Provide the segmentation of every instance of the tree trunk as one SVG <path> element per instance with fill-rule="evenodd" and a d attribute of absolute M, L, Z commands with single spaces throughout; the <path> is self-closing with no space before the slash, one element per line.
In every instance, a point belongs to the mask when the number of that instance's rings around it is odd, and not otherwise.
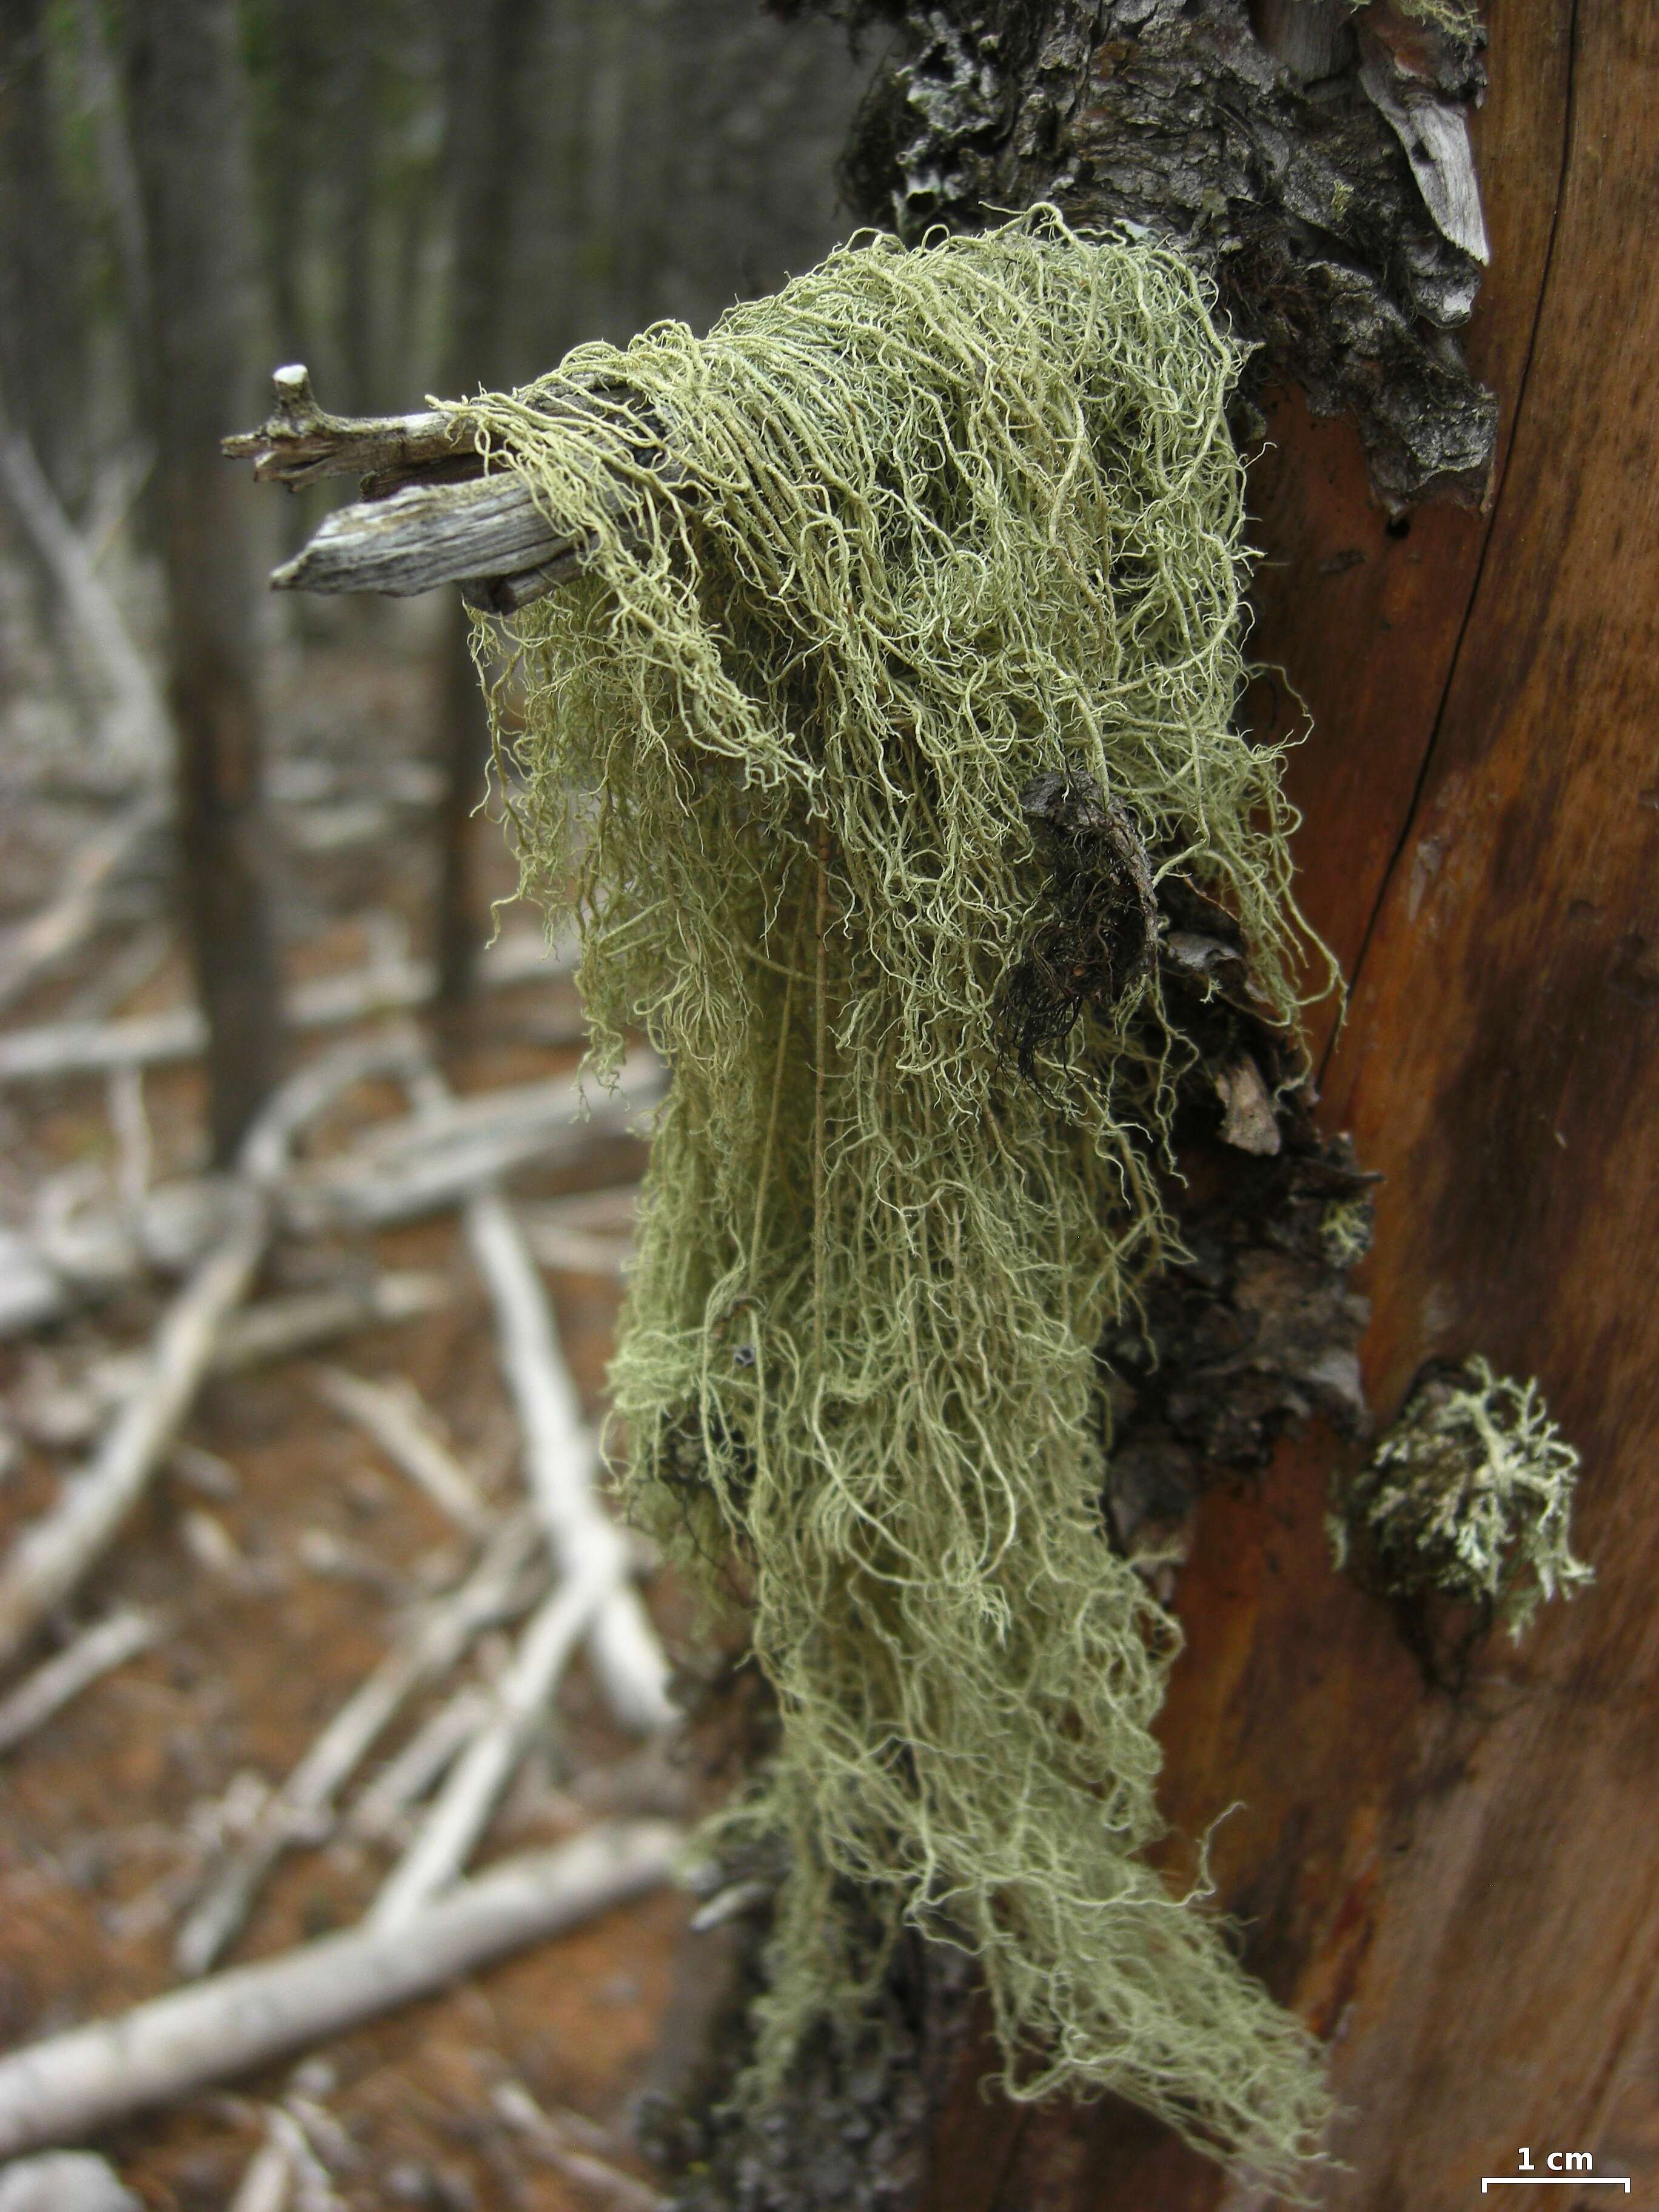
<path fill-rule="evenodd" d="M 449 153 L 454 194 L 453 272 L 443 390 L 470 394 L 489 374 L 500 327 L 510 254 L 514 188 L 519 168 L 518 86 L 533 13 L 514 0 L 495 0 L 480 9 L 463 6 L 455 11 L 451 65 L 453 95 Z M 486 915 L 477 878 L 473 816 L 484 791 L 489 721 L 470 651 L 470 621 L 458 593 L 450 593 L 441 651 L 441 720 L 445 793 L 441 810 L 437 957 L 440 1006 L 453 1018 L 470 1000 Z"/>
<path fill-rule="evenodd" d="M 145 0 L 130 14 L 129 98 L 148 221 L 155 353 L 155 422 L 170 633 L 172 703 L 179 734 L 179 814 L 185 890 L 202 1001 L 208 1024 L 211 1127 L 216 1158 L 226 1163 L 279 1072 L 281 1051 L 277 959 L 267 887 L 270 836 L 262 805 L 255 558 L 250 488 L 222 466 L 216 444 L 246 405 L 253 254 L 250 177 L 237 12 L 233 0 Z"/>
<path fill-rule="evenodd" d="M 911 221 L 1054 196 L 1077 218 L 1131 212 L 1205 250 L 1191 208 L 1231 161 L 1207 221 L 1236 250 L 1216 262 L 1224 305 L 1269 351 L 1268 441 L 1252 469 L 1259 648 L 1308 702 L 1314 731 L 1293 767 L 1303 902 L 1351 979 L 1348 1019 L 1322 1060 L 1321 1119 L 1382 1174 L 1364 1378 L 1379 1419 L 1390 1419 L 1426 1360 L 1476 1352 L 1542 1384 L 1585 1462 L 1577 1540 L 1598 1580 L 1575 1606 L 1550 1608 L 1522 1644 L 1488 1639 L 1456 1693 L 1427 1683 L 1387 1608 L 1332 1569 L 1322 1525 L 1328 1474 L 1352 1449 L 1320 1431 L 1283 1447 L 1265 1482 L 1209 1495 L 1175 1598 L 1188 1637 L 1162 1726 L 1168 1817 L 1189 1837 L 1218 1820 L 1211 1864 L 1249 1964 L 1326 2039 L 1342 2112 L 1322 2205 L 1453 2212 L 1530 2154 L 1592 2153 L 1598 2175 L 1644 2171 L 1659 2134 L 1653 2071 L 1659 1900 L 1653 1880 L 1655 1516 L 1647 1446 L 1659 1414 L 1659 1328 L 1644 1289 L 1659 1223 L 1659 1168 L 1640 1131 L 1659 1053 L 1659 798 L 1650 735 L 1659 718 L 1650 376 L 1659 302 L 1650 251 L 1659 199 L 1650 148 L 1659 16 L 1606 0 L 1526 0 L 1492 11 L 1489 95 L 1472 120 L 1492 252 L 1461 370 L 1431 317 L 1388 291 L 1412 256 L 1386 256 L 1376 218 L 1423 238 L 1404 197 L 1413 173 L 1375 131 L 1370 240 L 1306 218 L 1337 117 L 1358 131 L 1356 64 L 1422 32 L 1379 6 L 1335 25 L 1316 113 L 1297 122 L 1295 69 L 1269 50 L 1287 11 L 1212 0 L 1185 8 L 1034 8 L 1006 71 L 974 42 L 986 26 L 964 7 L 915 11 L 854 151 L 867 205 Z M 1267 2203 L 1122 2107 L 1027 2112 L 982 2100 L 971 2053 L 935 2130 L 929 2203 L 939 2212 L 1191 2212 Z M 1439 505 L 1390 518 L 1366 471 L 1396 507 L 1423 489 L 1479 488 L 1482 382 L 1499 402 L 1492 486 L 1477 510 Z M 1296 227 L 1274 217 L 1269 108 L 1304 190 Z M 1150 137 L 1137 101 L 1182 82 Z M 1316 419 L 1292 378 L 1361 422 Z M 906 195 L 943 177 L 948 205 L 912 208 Z M 1366 311 L 1333 322 L 1338 276 Z M 1521 2186 L 1510 2206 L 1561 2205 Z M 1261 687 L 1264 727 L 1283 691 Z"/>
<path fill-rule="evenodd" d="M 1339 1 L 1033 0 L 1018 9 L 956 1 L 889 14 L 899 34 L 857 129 L 847 170 L 867 214 L 913 234 L 1049 198 L 1079 222 L 1134 221 L 1208 268 L 1224 316 L 1258 350 L 1238 428 L 1261 448 L 1251 471 L 1257 650 L 1310 708 L 1314 731 L 1294 761 L 1302 901 L 1351 980 L 1348 1020 L 1315 1035 L 1325 1146 L 1279 1101 L 1281 1149 L 1248 1210 L 1212 1178 L 1188 1185 L 1206 1256 L 1176 1285 L 1177 1328 L 1150 1286 L 1144 1320 L 1161 1360 L 1121 1382 L 1106 1504 L 1120 1536 L 1133 1457 L 1191 1511 L 1174 1598 L 1187 1638 L 1163 1719 L 1164 1808 L 1177 1838 L 1210 1837 L 1209 1868 L 1248 1966 L 1327 2043 L 1341 2117 L 1313 2197 L 1345 2212 L 1452 2212 L 1525 2164 L 1558 2186 L 1571 2154 L 1605 2182 L 1659 2144 L 1651 1672 L 1659 1522 L 1644 1498 L 1659 1346 L 1644 1288 L 1659 1224 L 1659 1179 L 1640 1118 L 1659 1043 L 1658 778 L 1648 760 L 1659 703 L 1649 360 L 1659 321 L 1649 240 L 1659 218 L 1649 125 L 1659 18 L 1603 0 L 1517 0 L 1493 26 L 1489 78 L 1468 36 Z M 902 1946 L 866 2022 L 818 2038 L 758 2121 L 724 2106 L 757 1970 L 755 1943 L 738 1917 L 694 1942 L 646 2119 L 697 2212 L 1259 2211 L 1270 2198 L 1121 2106 L 1030 2110 L 989 2099 L 965 1962 L 942 1945 Z M 1585 1462 L 1577 1540 L 1598 1580 L 1514 1645 L 1487 1635 L 1455 1672 L 1430 1664 L 1406 1617 L 1332 1566 L 1324 1529 L 1328 1482 L 1360 1467 L 1362 1446 L 1322 1425 L 1269 1449 L 1317 1372 L 1343 1374 L 1341 1274 L 1290 1284 L 1291 1326 L 1245 1300 L 1243 1261 L 1292 1257 L 1296 1176 L 1350 1176 L 1340 1132 L 1382 1180 L 1364 1374 L 1377 1421 L 1391 1421 L 1427 1363 L 1477 1354 L 1541 1384 Z M 244 446 L 272 476 L 386 441 L 386 428 L 274 421 Z M 714 1765 L 741 1770 L 768 1731 L 738 1668 Z M 1270 672 L 1251 703 L 1261 737 L 1297 728 L 1300 702 Z M 1310 1368 L 1283 1354 L 1313 1317 L 1330 1335 Z M 520 545 L 501 535 L 501 573 L 535 575 Z"/>
<path fill-rule="evenodd" d="M 64 119 L 58 112 L 51 66 L 52 11 L 45 0 L 0 0 L 0 390 L 61 502 L 73 508 L 86 487 L 86 240 L 66 189 Z"/>

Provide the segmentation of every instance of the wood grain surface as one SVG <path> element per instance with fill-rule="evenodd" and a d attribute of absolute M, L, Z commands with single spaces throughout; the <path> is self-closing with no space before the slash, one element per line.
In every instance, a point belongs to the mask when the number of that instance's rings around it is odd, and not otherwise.
<path fill-rule="evenodd" d="M 1609 0 L 1501 0 L 1492 16 L 1492 95 L 1476 128 L 1494 258 L 1471 349 L 1505 405 L 1500 474 L 1486 514 L 1421 512 L 1401 536 L 1369 502 L 1353 435 L 1285 400 L 1255 476 L 1260 650 L 1285 667 L 1316 720 L 1295 769 L 1305 902 L 1354 981 L 1349 1018 L 1325 1067 L 1323 1118 L 1383 1173 L 1365 1366 L 1373 1405 L 1389 1419 L 1426 1358 L 1482 1351 L 1508 1370 L 1537 1376 L 1585 1461 L 1577 1535 L 1599 1579 L 1573 1606 L 1549 1608 L 1522 1646 L 1490 1641 L 1458 1698 L 1426 1689 L 1388 1613 L 1330 1569 L 1321 1522 L 1336 1443 L 1316 1433 L 1286 1449 L 1259 1491 L 1207 1500 L 1177 1599 L 1188 1638 L 1164 1718 L 1166 1810 L 1188 1838 L 1218 1818 L 1211 1860 L 1247 1961 L 1328 2041 L 1343 2116 L 1318 2201 L 1344 2212 L 1450 2212 L 1480 2202 L 1480 2176 L 1516 2172 L 1518 2148 L 1593 2151 L 1599 2172 L 1633 2172 L 1636 2190 L 1506 2189 L 1505 2212 L 1659 2200 L 1659 1696 L 1658 1310 L 1651 1290 L 1659 1222 L 1659 511 L 1654 456 L 1659 319 L 1659 9 Z M 1114 2106 L 1022 2116 L 994 2106 L 959 2137 L 960 2104 L 943 2130 L 933 2212 L 1245 2212 L 1270 2203 Z"/>

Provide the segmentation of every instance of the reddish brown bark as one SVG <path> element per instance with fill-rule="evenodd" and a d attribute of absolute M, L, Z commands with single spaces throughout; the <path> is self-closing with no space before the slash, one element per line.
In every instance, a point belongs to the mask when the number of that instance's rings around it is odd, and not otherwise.
<path fill-rule="evenodd" d="M 1350 1016 L 1325 1072 L 1323 1116 L 1383 1173 L 1365 1364 L 1374 1404 L 1386 1418 L 1426 1358 L 1479 1349 L 1510 1370 L 1536 1375 L 1585 1458 L 1578 1539 L 1599 1579 L 1571 1607 L 1551 1608 L 1520 1648 L 1493 1639 L 1458 1698 L 1425 1687 L 1383 1608 L 1332 1571 L 1320 1528 L 1331 1439 L 1288 1448 L 1260 1492 L 1206 1501 L 1177 1601 L 1188 1638 L 1164 1722 L 1168 1813 L 1189 1836 L 1237 1802 L 1213 1840 L 1213 1866 L 1249 1963 L 1328 2039 L 1345 2116 L 1321 2202 L 1360 2212 L 1447 2212 L 1478 2201 L 1480 2175 L 1516 2172 L 1518 2146 L 1592 2152 L 1606 2174 L 1653 2137 L 1653 1979 L 1659 1944 L 1652 1821 L 1659 1720 L 1651 1696 L 1659 1540 L 1650 1461 L 1659 1401 L 1659 1332 L 1646 1286 L 1659 1221 L 1659 1166 L 1646 1131 L 1659 1068 L 1658 654 L 1651 369 L 1659 302 L 1650 253 L 1659 186 L 1649 153 L 1659 18 L 1600 0 L 1530 0 L 1493 14 L 1490 100 L 1477 125 L 1494 258 L 1469 352 L 1504 404 L 1499 476 L 1486 515 L 1427 510 L 1395 535 L 1369 500 L 1352 433 L 1284 402 L 1257 482 L 1261 639 L 1314 708 L 1317 733 L 1297 764 L 1304 896 L 1354 979 Z M 1161 2211 L 1265 2203 L 1121 2110 L 1007 2114 L 993 2153 L 960 2100 L 940 2137 L 941 2209 Z M 1562 2203 L 1555 2188 L 1506 2191 L 1515 2209 Z M 966 2141 L 978 2187 L 955 2182 Z"/>

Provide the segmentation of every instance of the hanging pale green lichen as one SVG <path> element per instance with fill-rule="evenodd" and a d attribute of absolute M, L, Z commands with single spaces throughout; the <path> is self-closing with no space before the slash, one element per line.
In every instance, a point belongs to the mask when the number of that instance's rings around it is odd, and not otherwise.
<path fill-rule="evenodd" d="M 1569 1523 L 1580 1457 L 1550 1420 L 1537 1382 L 1496 1376 L 1486 1359 L 1475 1356 L 1454 1373 L 1431 1376 L 1415 1390 L 1331 1522 L 1339 1565 L 1357 1548 L 1366 1577 L 1390 1594 L 1410 1598 L 1433 1591 L 1477 1607 L 1520 1637 L 1546 1600 L 1572 1593 L 1593 1578 L 1593 1570 L 1572 1556 Z"/>
<path fill-rule="evenodd" d="M 560 523 L 592 532 L 587 573 L 514 621 L 520 829 L 528 881 L 554 896 L 575 868 L 585 995 L 604 1060 L 641 1024 L 672 1063 L 612 1386 L 626 1446 L 625 1495 L 710 1595 L 741 1603 L 781 1715 L 778 1759 L 726 1832 L 787 1842 L 758 2039 L 760 2094 L 824 2008 L 854 2004 L 875 1970 L 836 1905 L 853 1884 L 891 1932 L 905 1921 L 977 1953 L 1015 2094 L 1116 2090 L 1223 2153 L 1280 2176 L 1316 2151 L 1327 2106 L 1315 2050 L 1232 1959 L 1219 1931 L 1137 1856 L 1158 1830 L 1152 1733 L 1176 1632 L 1104 1535 L 1097 1340 L 1170 1248 L 1158 1182 L 1177 1070 L 1193 1056 L 1144 958 L 1077 1001 L 1060 1037 L 1011 1017 L 1008 984 L 1053 919 L 1036 780 L 1064 779 L 1092 822 L 1237 916 L 1261 1007 L 1293 1031 L 1297 945 L 1277 757 L 1239 735 L 1242 482 L 1223 413 L 1238 363 L 1181 259 L 1135 241 L 1076 237 L 1047 209 L 994 232 L 910 250 L 872 238 L 697 337 L 677 325 L 573 353 L 547 385 L 462 410 Z"/>
<path fill-rule="evenodd" d="M 1462 40 L 1474 37 L 1480 33 L 1481 21 L 1478 0 L 1401 0 L 1402 12 Z M 1370 0 L 1349 0 L 1349 4 L 1357 9 L 1370 4 Z"/>

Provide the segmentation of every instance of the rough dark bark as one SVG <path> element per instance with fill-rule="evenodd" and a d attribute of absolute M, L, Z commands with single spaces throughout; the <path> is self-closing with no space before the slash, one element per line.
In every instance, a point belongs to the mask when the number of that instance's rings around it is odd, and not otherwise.
<path fill-rule="evenodd" d="M 820 2025 L 760 2112 L 738 2085 L 753 2053 L 749 2012 L 765 1986 L 764 1951 L 770 1924 L 769 1899 L 784 1871 L 777 1853 L 762 1845 L 732 1854 L 720 1870 L 714 1900 L 684 1942 L 664 2027 L 632 2106 L 634 2131 L 645 2153 L 672 2177 L 672 2212 L 913 2212 L 927 2185 L 933 2135 L 978 2022 L 970 1962 L 963 1954 L 910 1936 L 899 1942 L 860 2016 Z M 702 1793 L 716 1802 L 755 1771 L 775 1743 L 776 1717 L 770 1689 L 750 1659 L 730 1653 L 706 1658 L 675 1686 L 689 1721 L 685 1759 L 698 1769 Z M 883 1940 L 873 1913 L 868 1929 L 872 1948 Z M 842 1904 L 856 1916 L 860 1899 L 849 1893 Z"/>
<path fill-rule="evenodd" d="M 1496 427 L 1496 401 L 1466 369 L 1455 339 L 1471 313 L 1486 250 L 1463 118 L 1484 84 L 1475 46 L 1395 15 L 1387 3 L 1354 12 L 1339 0 L 1258 0 L 1255 15 L 1240 0 L 948 0 L 930 7 L 869 6 L 851 12 L 896 23 L 896 41 L 866 100 L 844 165 L 848 190 L 864 216 L 915 239 L 933 224 L 975 228 L 992 212 L 1050 199 L 1077 223 L 1133 222 L 1177 243 L 1213 276 L 1222 309 L 1238 334 L 1259 348 L 1257 380 L 1300 383 L 1317 412 L 1350 412 L 1358 420 L 1376 490 L 1395 511 L 1437 492 L 1478 501 L 1486 487 Z"/>
<path fill-rule="evenodd" d="M 267 888 L 270 834 L 262 805 L 256 574 L 250 488 L 222 465 L 216 443 L 246 407 L 253 254 L 250 182 L 237 14 L 233 0 L 144 0 L 129 14 L 128 93 L 149 240 L 156 438 L 170 636 L 171 697 L 179 741 L 180 838 L 185 898 L 209 1038 L 210 1116 L 216 1157 L 227 1161 L 279 1073 L 282 1038 L 277 957 Z"/>
<path fill-rule="evenodd" d="M 1081 223 L 1127 219 L 1172 240 L 1210 269 L 1232 327 L 1258 348 L 1253 380 L 1301 383 L 1316 410 L 1357 416 L 1375 489 L 1394 511 L 1433 492 L 1479 501 L 1492 460 L 1497 404 L 1463 367 L 1450 334 L 1469 316 L 1486 249 L 1460 107 L 1481 84 L 1473 50 L 1416 35 L 1380 10 L 1358 28 L 1343 9 L 1267 1 L 1254 26 L 1237 0 L 1051 0 L 988 7 L 883 9 L 899 33 L 855 131 L 845 174 L 862 215 L 917 238 L 934 223 L 973 228 L 994 211 L 1049 199 Z M 1357 1350 L 1369 1311 L 1346 1279 L 1370 1245 L 1370 1184 L 1346 1139 L 1322 1136 L 1276 1039 L 1248 1004 L 1236 936 L 1224 917 L 1166 880 L 1156 939 L 1162 986 L 1200 1017 L 1202 1058 L 1182 1080 L 1179 1174 L 1167 1191 L 1187 1256 L 1149 1286 L 1143 1313 L 1099 1347 L 1112 1431 L 1104 1528 L 1168 1599 L 1205 1490 L 1264 1474 L 1280 1440 L 1316 1415 L 1352 1434 L 1367 1425 Z M 744 2013 L 758 1986 L 758 1932 L 729 1942 L 726 1996 L 702 2026 L 703 2069 L 684 2103 L 716 2119 L 648 2130 L 655 2153 L 694 2175 L 678 2200 L 691 2212 L 812 2212 L 848 2203 L 884 2212 L 995 2186 L 995 2157 L 970 2177 L 974 2076 L 986 2066 L 960 1962 L 902 1954 L 857 2031 L 825 2032 L 762 2118 L 724 2103 L 745 2060 Z M 1055 917 L 1020 975 L 1014 1042 L 1076 1013 L 1079 993 L 1120 988 L 1147 936 L 1125 826 L 1075 820 L 1057 795 Z M 1016 2116 L 1006 2106 L 987 2124 L 994 2153 L 1006 2152 Z M 1425 133 L 1413 131 L 1411 101 L 1431 112 Z M 940 2118 L 954 2053 L 958 2091 Z"/>

